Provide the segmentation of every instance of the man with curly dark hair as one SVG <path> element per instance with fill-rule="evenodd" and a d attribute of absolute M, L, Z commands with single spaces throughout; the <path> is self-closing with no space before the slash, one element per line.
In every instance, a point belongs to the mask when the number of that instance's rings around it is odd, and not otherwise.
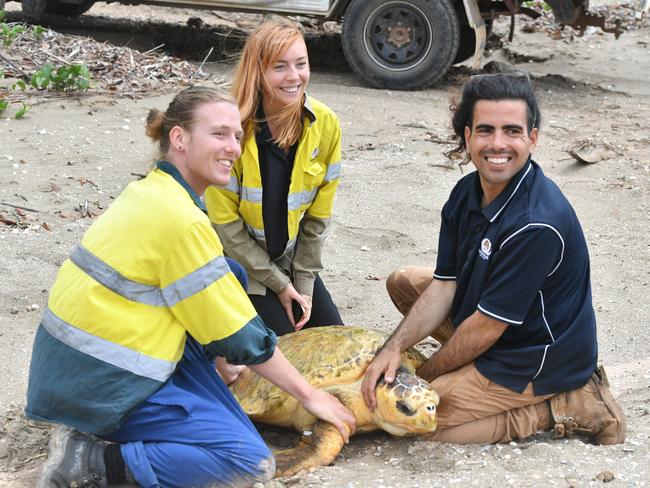
<path fill-rule="evenodd" d="M 388 383 L 394 379 L 400 352 L 432 334 L 443 346 L 418 369 L 418 374 L 430 381 L 440 395 L 437 432 L 432 435 L 432 440 L 459 443 L 495 443 L 520 439 L 554 427 L 557 436 L 583 434 L 597 444 L 614 444 L 624 442 L 626 425 L 623 411 L 611 394 L 602 368 L 597 369 L 597 333 L 591 294 L 589 258 L 585 239 L 575 212 L 562 192 L 530 157 L 537 143 L 541 114 L 529 77 L 519 74 L 476 75 L 465 84 L 460 102 L 453 108 L 453 128 L 460 141 L 459 147 L 478 170 L 459 180 L 442 211 L 436 269 L 415 266 L 403 267 L 393 272 L 387 280 L 388 294 L 405 317 L 368 369 L 362 387 L 367 405 L 375 407 L 374 387 L 382 373 Z"/>

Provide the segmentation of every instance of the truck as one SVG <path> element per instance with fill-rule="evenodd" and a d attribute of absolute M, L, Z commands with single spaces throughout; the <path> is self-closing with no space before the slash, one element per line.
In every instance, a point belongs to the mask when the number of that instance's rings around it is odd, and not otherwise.
<path fill-rule="evenodd" d="M 112 0 L 127 4 L 146 4 L 171 7 L 197 8 L 254 13 L 268 13 L 310 17 L 318 22 L 335 21 L 341 23 L 341 43 L 347 63 L 370 87 L 405 90 L 421 89 L 430 86 L 441 78 L 452 65 L 472 58 L 472 67 L 480 67 L 488 35 L 495 19 L 502 16 L 511 16 L 511 37 L 516 15 L 535 17 L 541 15 L 523 0 Z M 588 0 L 545 0 L 552 10 L 556 22 L 583 31 L 589 26 L 597 26 L 618 36 L 622 31 L 619 21 L 609 25 L 604 17 L 588 12 Z M 90 9 L 95 0 L 20 0 L 24 14 L 37 20 L 45 14 L 78 16 Z M 650 0 L 642 0 L 641 11 L 647 11 Z"/>

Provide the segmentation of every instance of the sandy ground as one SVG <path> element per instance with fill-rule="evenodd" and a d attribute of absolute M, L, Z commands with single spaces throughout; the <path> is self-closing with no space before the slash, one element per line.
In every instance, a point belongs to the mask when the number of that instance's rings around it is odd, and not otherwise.
<path fill-rule="evenodd" d="M 577 440 L 553 440 L 547 435 L 508 445 L 459 446 L 393 438 L 384 433 L 355 436 L 333 465 L 287 480 L 270 482 L 267 486 L 380 487 L 469 486 L 595 486 L 608 481 L 609 486 L 650 486 L 647 460 L 650 455 L 650 394 L 649 351 L 650 215 L 650 87 L 650 27 L 625 33 L 620 40 L 594 33 L 581 38 L 553 40 L 543 33 L 517 34 L 514 43 L 493 54 L 494 59 L 516 59 L 533 74 L 542 106 L 543 126 L 535 158 L 568 195 L 582 223 L 591 253 L 593 292 L 598 321 L 600 356 L 629 421 L 627 443 L 608 447 L 593 446 Z M 93 220 L 129 182 L 148 169 L 155 150 L 143 135 L 144 117 L 150 107 L 165 108 L 172 95 L 154 95 L 137 100 L 94 97 L 49 99 L 35 106 L 25 120 L 0 120 L 0 213 L 11 218 L 14 204 L 25 208 L 22 228 L 0 224 L 0 378 L 0 486 L 32 487 L 43 457 L 48 428 L 25 421 L 21 416 L 33 336 L 58 268 Z M 340 117 L 344 133 L 343 154 L 344 176 L 337 197 L 333 233 L 327 242 L 324 277 L 347 323 L 391 331 L 400 318 L 385 294 L 384 277 L 397 266 L 408 263 L 434 265 L 440 209 L 462 172 L 441 154 L 450 147 L 449 101 L 458 84 L 445 84 L 420 92 L 400 92 L 368 89 L 351 73 L 338 74 L 315 72 L 309 92 L 332 107 Z M 597 163 L 581 164 L 566 152 L 586 141 L 595 147 Z M 541 61 L 529 62 L 530 54 L 545 53 Z M 228 68 L 215 65 L 216 79 Z"/>

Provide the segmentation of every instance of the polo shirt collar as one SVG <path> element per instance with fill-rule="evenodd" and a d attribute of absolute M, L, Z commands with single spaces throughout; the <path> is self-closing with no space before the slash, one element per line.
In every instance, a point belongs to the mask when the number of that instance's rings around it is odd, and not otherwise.
<path fill-rule="evenodd" d="M 197 207 L 204 212 L 207 212 L 205 205 L 197 194 L 183 177 L 180 172 L 171 162 L 164 160 L 159 160 L 156 164 L 156 168 L 173 177 L 175 181 L 179 183 L 188 193 Z"/>
<path fill-rule="evenodd" d="M 492 202 L 481 209 L 480 205 L 482 197 L 482 191 L 478 174 L 476 176 L 476 185 L 475 190 L 470 195 L 469 205 L 471 209 L 480 209 L 483 215 L 489 222 L 493 222 L 500 216 L 507 205 L 518 193 L 527 176 L 533 171 L 532 161 L 530 156 L 520 171 L 512 178 L 507 186 Z"/>

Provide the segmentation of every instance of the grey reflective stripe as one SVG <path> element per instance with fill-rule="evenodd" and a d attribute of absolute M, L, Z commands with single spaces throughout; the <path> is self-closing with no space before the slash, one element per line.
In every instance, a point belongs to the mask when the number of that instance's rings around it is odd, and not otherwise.
<path fill-rule="evenodd" d="M 166 381 L 174 371 L 177 363 L 151 357 L 134 350 L 93 335 L 66 322 L 54 314 L 50 309 L 46 307 L 42 319 L 42 324 L 52 336 L 71 347 L 92 357 L 130 372 L 136 375 L 162 382 Z"/>
<path fill-rule="evenodd" d="M 219 185 L 213 185 L 215 188 L 220 189 L 227 190 L 238 194 L 240 189 L 239 182 L 236 176 L 235 175 L 231 175 L 230 180 L 228 184 L 223 186 Z"/>
<path fill-rule="evenodd" d="M 254 203 L 262 204 L 263 192 L 261 188 L 257 188 L 244 186 L 241 193 L 241 199 Z"/>
<path fill-rule="evenodd" d="M 163 289 L 152 285 L 147 285 L 133 281 L 127 278 L 83 247 L 78 245 L 70 257 L 71 261 L 91 277 L 104 286 L 122 297 L 135 302 L 153 306 L 173 306 L 179 302 L 203 290 L 230 271 L 224 256 L 219 256 L 198 269 L 181 278 Z"/>
<path fill-rule="evenodd" d="M 119 295 L 129 300 L 153 306 L 164 306 L 166 305 L 162 294 L 160 288 L 152 285 L 147 285 L 130 280 L 86 249 L 82 246 L 78 246 L 72 253 L 70 257 L 71 261 L 91 277 L 104 286 Z"/>
<path fill-rule="evenodd" d="M 161 291 L 167 305 L 171 307 L 181 301 L 198 293 L 209 286 L 228 273 L 230 269 L 227 262 L 223 256 L 219 256 L 198 269 L 181 278 L 167 286 Z"/>
<path fill-rule="evenodd" d="M 324 179 L 325 182 L 329 182 L 334 180 L 340 178 L 342 171 L 342 167 L 340 162 L 338 163 L 330 164 L 327 171 L 325 176 Z"/>
<path fill-rule="evenodd" d="M 306 205 L 311 203 L 320 189 L 316 188 L 312 190 L 306 190 L 299 192 L 292 193 L 288 195 L 288 211 L 292 211 L 299 210 L 302 205 Z"/>
<path fill-rule="evenodd" d="M 258 229 L 248 224 L 246 226 L 248 231 L 250 235 L 254 237 L 255 239 L 260 240 L 260 239 L 265 241 L 265 234 L 264 229 Z"/>

